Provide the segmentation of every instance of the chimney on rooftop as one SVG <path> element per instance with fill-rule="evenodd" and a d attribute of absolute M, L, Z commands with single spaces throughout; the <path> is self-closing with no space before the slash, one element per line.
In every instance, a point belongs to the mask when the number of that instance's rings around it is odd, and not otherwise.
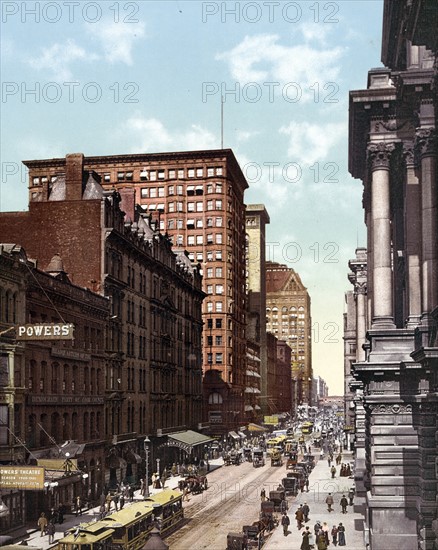
<path fill-rule="evenodd" d="M 80 152 L 75 154 L 67 154 L 66 157 L 66 200 L 82 200 L 83 184 L 83 173 L 84 155 Z"/>

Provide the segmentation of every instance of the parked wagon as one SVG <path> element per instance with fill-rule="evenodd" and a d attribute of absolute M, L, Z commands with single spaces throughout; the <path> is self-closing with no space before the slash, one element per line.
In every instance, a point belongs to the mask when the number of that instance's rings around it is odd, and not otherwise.
<path fill-rule="evenodd" d="M 289 452 L 286 463 L 286 469 L 290 469 L 294 468 L 298 461 L 298 453 L 293 451 L 292 451 L 290 452 Z"/>
<path fill-rule="evenodd" d="M 269 501 L 273 502 L 274 506 L 274 511 L 278 511 L 281 512 L 286 511 L 288 507 L 285 495 L 285 491 L 283 490 L 277 490 L 273 491 L 270 491 L 269 496 Z"/>
<path fill-rule="evenodd" d="M 282 484 L 284 488 L 286 496 L 287 495 L 291 495 L 295 496 L 298 494 L 299 490 L 299 481 L 297 478 L 293 477 L 287 477 L 282 479 Z"/>
<path fill-rule="evenodd" d="M 227 550 L 244 550 L 246 547 L 246 536 L 243 532 L 241 533 L 233 532 L 229 532 L 227 536 Z"/>

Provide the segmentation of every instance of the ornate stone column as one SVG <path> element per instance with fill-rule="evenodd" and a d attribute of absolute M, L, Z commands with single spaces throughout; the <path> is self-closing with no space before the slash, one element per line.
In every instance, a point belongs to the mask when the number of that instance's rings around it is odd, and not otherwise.
<path fill-rule="evenodd" d="M 422 281 L 423 285 L 422 304 L 422 324 L 429 325 L 431 321 L 430 316 L 431 311 L 438 305 L 438 254 L 437 250 L 438 244 L 438 189 L 436 163 L 437 147 L 437 134 L 435 129 L 418 129 L 417 134 L 417 145 L 421 167 L 422 231 Z"/>
<path fill-rule="evenodd" d="M 373 307 L 372 328 L 394 328 L 393 313 L 393 286 L 391 262 L 391 236 L 390 187 L 390 177 L 389 172 L 391 155 L 395 148 L 394 144 L 383 142 L 368 144 L 368 157 L 371 173 L 371 209 L 372 243 L 373 296 Z"/>
<path fill-rule="evenodd" d="M 420 263 L 421 241 L 421 192 L 419 180 L 415 172 L 416 165 L 415 161 L 414 146 L 414 142 L 405 142 L 403 145 L 403 154 L 405 161 L 406 168 L 405 203 L 405 227 L 406 259 L 408 283 L 408 310 L 407 328 L 415 328 L 419 324 L 421 316 L 421 268 Z"/>

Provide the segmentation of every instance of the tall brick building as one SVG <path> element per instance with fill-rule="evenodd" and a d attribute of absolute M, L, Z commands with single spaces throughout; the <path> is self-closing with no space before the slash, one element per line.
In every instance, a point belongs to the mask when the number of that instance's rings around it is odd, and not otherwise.
<path fill-rule="evenodd" d="M 105 190 L 117 190 L 122 198 L 121 208 L 126 214 L 126 219 L 135 220 L 135 204 L 140 205 L 143 213 L 152 216 L 161 231 L 168 235 L 174 247 L 188 250 L 190 262 L 202 264 L 203 289 L 207 296 L 203 304 L 203 318 L 204 326 L 202 362 L 204 372 L 214 369 L 220 372 L 224 382 L 230 386 L 232 403 L 223 402 L 220 407 L 208 405 L 207 418 L 214 408 L 217 429 L 236 428 L 244 418 L 244 395 L 246 366 L 245 313 L 246 304 L 245 281 L 245 213 L 243 195 L 248 185 L 232 151 L 220 150 L 108 156 L 80 157 L 85 173 L 95 172 Z M 66 172 L 66 158 L 25 162 L 30 174 L 30 202 L 37 202 L 52 193 L 60 175 Z M 92 276 L 96 281 L 100 278 L 96 274 Z"/>
<path fill-rule="evenodd" d="M 64 347 L 49 346 L 43 350 L 46 356 L 26 356 L 26 431 L 34 431 L 36 448 L 46 447 L 48 443 L 37 427 L 39 422 L 57 443 L 70 439 L 86 444 L 97 439 L 104 441 L 105 455 L 100 467 L 100 488 L 104 482 L 111 486 L 122 480 L 134 481 L 139 474 L 144 435 L 157 437 L 156 443 L 164 443 L 163 434 L 194 428 L 202 421 L 201 316 L 202 291 L 200 274 L 184 254 L 172 252 L 170 240 L 151 225 L 148 215 L 134 207 L 134 195 L 125 195 L 125 204 L 131 208 L 132 218 L 128 220 L 120 209 L 121 196 L 115 191 L 104 191 L 97 173 L 83 169 L 83 155 L 68 155 L 56 176 L 35 175 L 31 169 L 31 199 L 28 212 L 0 213 L 0 233 L 5 241 L 21 243 L 28 254 L 56 278 L 56 285 L 74 285 L 106 296 L 107 312 L 93 324 L 93 300 L 105 300 L 102 296 L 84 299 L 83 325 L 79 322 L 74 344 Z M 66 399 L 79 391 L 83 397 L 96 396 L 99 413 L 75 398 L 75 407 L 67 405 Z M 42 321 L 41 305 L 26 312 L 25 316 L 35 322 Z M 73 426 L 64 429 L 64 416 L 78 413 L 76 418 L 68 417 Z M 63 300 L 71 310 L 72 289 Z M 153 456 L 169 460 L 169 450 Z M 37 179 L 39 183 L 38 197 L 33 194 Z M 39 346 L 26 347 L 29 352 Z M 59 300 L 60 289 L 53 301 Z"/>
<path fill-rule="evenodd" d="M 311 344 L 311 320 L 310 297 L 298 274 L 292 268 L 273 262 L 266 262 L 266 302 L 267 330 L 273 334 L 279 339 L 284 340 L 291 348 L 291 360 L 292 376 L 295 381 L 296 395 L 296 405 L 304 403 L 311 404 L 312 367 Z"/>

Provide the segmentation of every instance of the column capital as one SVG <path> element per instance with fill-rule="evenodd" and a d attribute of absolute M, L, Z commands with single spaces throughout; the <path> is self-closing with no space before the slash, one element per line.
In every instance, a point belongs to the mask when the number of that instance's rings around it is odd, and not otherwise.
<path fill-rule="evenodd" d="M 408 142 L 403 142 L 403 156 L 405 160 L 406 166 L 411 167 L 412 167 L 416 166 L 417 162 L 415 147 L 415 145 L 414 141 L 406 141 Z"/>
<path fill-rule="evenodd" d="M 361 282 L 357 282 L 357 280 L 354 288 L 354 292 L 356 296 L 359 295 L 367 295 L 367 282 L 365 281 Z"/>
<path fill-rule="evenodd" d="M 438 146 L 438 138 L 437 133 L 435 128 L 425 129 L 419 128 L 416 132 L 416 145 L 418 149 L 419 154 L 421 158 L 429 156 L 434 156 L 437 154 Z"/>
<path fill-rule="evenodd" d="M 390 164 L 391 155 L 395 149 L 394 143 L 382 142 L 377 142 L 375 143 L 369 143 L 367 147 L 367 154 L 369 163 L 372 171 L 379 170 L 389 170 Z"/>

